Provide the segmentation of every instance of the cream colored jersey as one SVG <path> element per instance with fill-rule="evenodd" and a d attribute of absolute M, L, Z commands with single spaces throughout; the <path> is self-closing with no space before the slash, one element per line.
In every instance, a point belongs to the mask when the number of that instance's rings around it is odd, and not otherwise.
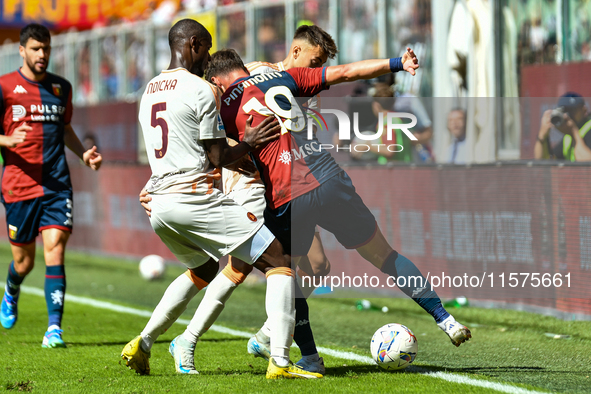
<path fill-rule="evenodd" d="M 252 175 L 246 175 L 224 168 L 222 170 L 222 178 L 223 190 L 225 194 L 228 194 L 240 190 L 244 190 L 252 188 L 264 188 L 265 187 L 260 177 L 260 173 L 257 171 Z"/>
<path fill-rule="evenodd" d="M 272 63 L 255 61 L 247 64 L 245 66 L 248 70 L 251 75 L 255 75 L 259 74 L 280 71 L 286 71 L 284 66 L 282 62 L 276 63 Z"/>
<path fill-rule="evenodd" d="M 220 173 L 210 172 L 214 169 L 209 161 L 204 144 L 205 140 L 225 138 L 225 133 L 219 115 L 219 94 L 216 87 L 183 68 L 165 70 L 149 82 L 140 102 L 139 119 L 143 134 L 152 175 L 146 187 L 149 193 L 159 194 L 176 193 L 197 193 L 210 194 L 213 182 L 220 177 Z"/>

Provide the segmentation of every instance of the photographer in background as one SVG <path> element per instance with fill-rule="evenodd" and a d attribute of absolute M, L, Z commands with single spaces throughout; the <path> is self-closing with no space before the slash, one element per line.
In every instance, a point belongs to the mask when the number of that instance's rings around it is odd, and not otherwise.
<path fill-rule="evenodd" d="M 546 111 L 542 118 L 541 126 L 534 149 L 534 154 L 536 159 L 547 159 L 552 158 L 574 162 L 578 162 L 591 161 L 591 114 L 587 108 L 585 101 L 579 94 L 570 92 L 560 97 L 558 104 L 556 109 Z M 550 147 L 549 135 L 553 126 L 564 135 L 559 143 Z"/>

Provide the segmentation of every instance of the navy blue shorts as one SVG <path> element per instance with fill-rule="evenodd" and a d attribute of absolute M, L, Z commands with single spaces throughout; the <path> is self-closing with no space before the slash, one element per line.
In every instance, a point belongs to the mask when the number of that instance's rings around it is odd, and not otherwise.
<path fill-rule="evenodd" d="M 375 235 L 377 228 L 377 224 L 373 215 L 356 192 L 351 180 L 344 171 L 332 177 L 317 188 L 273 210 L 267 209 L 264 216 L 265 224 L 283 245 L 285 252 L 294 256 L 303 256 L 307 254 L 312 244 L 316 225 L 334 234 L 337 240 L 347 249 L 355 249 L 369 242 Z"/>
<path fill-rule="evenodd" d="M 73 203 L 71 190 L 63 190 L 65 191 L 53 192 L 42 197 L 11 203 L 4 203 L 6 214 L 6 221 L 9 239 L 10 243 L 18 246 L 28 244 L 34 242 L 39 232 L 49 228 L 58 228 L 70 232 L 72 231 L 72 211 Z"/>

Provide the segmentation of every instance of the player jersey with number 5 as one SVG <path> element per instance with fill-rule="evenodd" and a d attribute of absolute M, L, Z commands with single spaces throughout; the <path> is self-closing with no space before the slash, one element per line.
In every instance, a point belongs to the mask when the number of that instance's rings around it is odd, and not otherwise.
<path fill-rule="evenodd" d="M 225 131 L 220 127 L 219 106 L 220 102 L 217 88 L 204 80 L 182 68 L 164 71 L 149 82 L 140 102 L 139 120 L 144 138 L 148 158 L 152 173 L 147 189 L 150 193 L 209 193 L 214 181 L 221 177 L 220 172 L 211 173 L 213 168 L 208 160 L 203 140 L 225 138 Z"/>
<path fill-rule="evenodd" d="M 282 136 L 253 154 L 259 166 L 266 188 L 266 196 L 270 208 L 274 209 L 315 188 L 342 170 L 326 150 L 322 150 L 319 141 L 314 137 L 308 140 L 307 125 L 307 117 L 300 105 L 296 101 L 296 97 L 311 97 L 328 88 L 325 82 L 326 68 L 294 68 L 287 71 L 267 73 L 238 79 L 224 93 L 221 100 L 221 116 L 228 135 L 242 141 L 246 120 L 252 115 L 254 119 L 252 125 L 255 126 L 268 116 L 276 116 L 282 125 Z"/>

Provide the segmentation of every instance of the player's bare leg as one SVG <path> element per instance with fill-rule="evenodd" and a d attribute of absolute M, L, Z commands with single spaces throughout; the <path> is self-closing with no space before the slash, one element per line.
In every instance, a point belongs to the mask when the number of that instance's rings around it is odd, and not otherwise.
<path fill-rule="evenodd" d="M 307 256 L 302 256 L 297 263 L 298 271 L 297 273 L 300 279 L 306 276 L 314 278 L 322 278 L 326 276 L 330 273 L 331 265 L 324 251 L 319 232 L 315 232 L 313 241 Z M 316 287 L 313 286 L 303 286 L 303 283 L 300 283 L 302 292 L 305 298 L 309 297 Z M 311 280 L 310 283 L 314 283 Z"/>
<path fill-rule="evenodd" d="M 13 259 L 9 266 L 7 278 L 5 286 L 5 291 L 2 299 L 0 315 L 0 321 L 2 326 L 7 329 L 11 329 L 15 325 L 18 318 L 18 301 L 20 293 L 20 286 L 26 276 L 34 268 L 35 252 L 35 241 L 24 245 L 17 245 L 11 244 Z"/>
<path fill-rule="evenodd" d="M 294 316 L 294 291 L 295 283 L 291 266 L 291 260 L 289 256 L 284 254 L 282 247 L 278 240 L 274 240 L 267 249 L 253 265 L 267 276 L 267 289 L 266 306 L 271 328 L 271 355 L 278 367 L 287 367 L 289 360 L 289 353 L 295 321 Z M 224 268 L 223 275 L 219 275 L 212 283 L 220 281 L 220 286 L 214 285 L 213 290 L 207 289 L 211 296 L 211 301 L 202 302 L 197 310 L 193 319 L 183 335 L 188 340 L 194 342 L 198 336 L 204 332 L 215 320 L 223 308 L 224 304 L 236 285 L 235 281 L 239 282 L 245 278 L 243 272 L 233 269 L 231 265 Z M 207 320 L 202 319 L 203 312 L 210 316 Z M 232 285 L 225 286 L 223 282 L 232 282 Z M 243 271 L 249 269 L 242 266 Z"/>
<path fill-rule="evenodd" d="M 194 316 L 183 335 L 184 338 L 191 343 L 196 343 L 201 336 L 205 333 L 217 318 L 225 306 L 225 303 L 229 298 L 237 286 L 243 282 L 246 277 L 252 270 L 252 266 L 234 257 L 230 256 L 229 261 L 225 268 L 211 281 L 207 287 L 205 294 L 196 311 Z M 179 308 L 171 303 L 167 308 L 163 308 L 167 313 L 167 320 L 176 319 L 182 312 L 178 313 Z M 178 299 L 177 305 L 184 301 L 186 306 L 187 301 Z M 237 270 L 235 266 L 241 267 Z M 189 297 L 193 298 L 194 294 Z"/>
<path fill-rule="evenodd" d="M 230 260 L 226 266 L 208 285 L 205 294 L 198 307 L 191 321 L 183 334 L 175 339 L 171 345 L 171 353 L 175 353 L 177 348 L 183 348 L 193 350 L 192 354 L 187 356 L 188 361 L 184 362 L 181 359 L 174 363 L 178 373 L 189 374 L 195 374 L 197 372 L 192 362 L 192 356 L 196 344 L 199 339 L 217 319 L 220 314 L 223 310 L 227 301 L 237 286 L 243 282 L 246 277 L 252 270 L 252 266 L 234 257 L 229 256 Z M 162 305 L 163 311 L 167 312 L 167 321 L 174 321 L 182 312 L 172 304 Z M 178 299 L 177 304 L 188 303 L 183 299 Z M 187 298 L 192 298 L 196 293 Z M 146 329 L 141 335 L 144 336 Z M 234 268 L 236 265 L 239 269 Z"/>
<path fill-rule="evenodd" d="M 61 324 L 64 308 L 64 304 L 66 285 L 66 277 L 64 264 L 66 245 L 71 232 L 56 228 L 43 229 L 42 234 L 46 267 L 45 284 L 45 295 L 48 313 L 48 328 L 43 339 L 42 347 L 51 348 L 65 347 L 65 344 L 61 337 L 62 333 Z"/>
<path fill-rule="evenodd" d="M 276 238 L 254 265 L 258 269 L 267 276 L 266 308 L 271 334 L 270 348 L 271 354 L 266 375 L 268 379 L 289 378 L 319 378 L 323 375 L 305 371 L 296 366 L 289 366 L 289 349 L 291 345 L 295 324 L 295 305 L 294 300 L 296 283 L 295 282 L 295 275 L 291 267 L 291 257 L 283 253 L 283 248 Z"/>
<path fill-rule="evenodd" d="M 322 377 L 318 374 L 313 374 L 289 366 L 289 349 L 294 326 L 294 307 L 293 292 L 295 284 L 289 256 L 283 254 L 283 249 L 277 240 L 274 240 L 254 265 L 267 275 L 267 288 L 266 307 L 272 329 L 270 349 L 272 354 L 267 374 L 269 378 Z M 176 348 L 180 342 L 183 349 L 193 349 L 198 339 L 215 321 L 223 309 L 226 302 L 234 290 L 246 277 L 253 267 L 238 259 L 233 256 L 230 262 L 210 284 L 192 320 L 183 334 L 175 339 L 171 345 L 171 349 Z M 191 364 L 188 368 L 186 363 L 181 362 L 177 367 L 177 372 L 188 374 L 197 372 Z"/>
<path fill-rule="evenodd" d="M 311 246 L 307 256 L 297 257 L 293 257 L 293 265 L 297 267 L 297 274 L 300 280 L 300 289 L 304 298 L 308 298 L 314 290 L 315 286 L 304 286 L 301 279 L 304 277 L 321 278 L 329 274 L 331 266 L 330 262 L 325 254 L 319 233 L 316 232 Z M 262 341 L 263 343 L 268 342 L 268 337 L 270 332 L 267 324 L 264 324 L 257 334 L 258 339 Z M 305 320 L 309 319 L 306 315 Z"/>
<path fill-rule="evenodd" d="M 186 333 L 176 337 L 171 343 L 169 347 L 169 351 L 174 360 L 177 373 L 188 374 L 198 374 L 195 368 L 194 361 L 194 357 L 196 341 L 186 339 Z M 208 285 L 215 277 L 219 268 L 219 264 L 215 261 L 211 259 L 204 264 L 196 268 L 189 269 L 185 274 L 193 283 L 195 288 L 200 290 Z"/>
<path fill-rule="evenodd" d="M 324 359 L 319 356 L 314 339 L 309 317 L 309 308 L 306 300 L 310 295 L 315 287 L 309 287 L 297 286 L 295 303 L 296 309 L 296 325 L 294 333 L 294 338 L 300 349 L 302 357 L 295 365 L 307 371 L 323 374 L 325 373 Z M 298 267 L 298 274 L 300 279 L 310 273 L 315 276 L 320 277 L 327 275 L 330 271 L 330 263 L 324 252 L 320 238 L 319 233 L 315 233 L 312 245 L 307 256 L 299 257 L 293 257 L 293 266 Z M 268 358 L 268 352 L 266 348 L 268 346 L 271 331 L 267 320 L 259 331 L 249 340 L 248 347 L 248 352 L 256 357 Z"/>
<path fill-rule="evenodd" d="M 456 321 L 445 309 L 435 291 L 430 289 L 430 285 L 417 267 L 407 258 L 394 251 L 386 240 L 378 227 L 374 236 L 368 243 L 357 249 L 359 254 L 383 272 L 395 278 L 402 276 L 406 280 L 399 282 L 405 285 L 399 287 L 405 294 L 411 298 L 426 311 L 432 315 L 438 325 L 449 337 L 452 343 L 457 346 L 471 338 L 471 333 L 469 329 Z M 409 279 L 410 277 L 422 279 L 418 281 Z"/>
<path fill-rule="evenodd" d="M 196 343 L 201 336 L 206 332 L 217 319 L 220 314 L 223 310 L 226 302 L 230 297 L 237 286 L 241 284 L 252 270 L 252 266 L 235 257 L 229 256 L 228 264 L 224 268 L 209 284 L 203 297 L 191 321 L 183 334 L 183 338 L 192 343 Z"/>
<path fill-rule="evenodd" d="M 142 349 L 149 353 L 155 340 L 166 331 L 180 316 L 186 309 L 189 302 L 204 288 L 213 280 L 220 266 L 215 260 L 211 259 L 203 265 L 193 269 L 189 269 L 174 280 L 168 287 L 141 334 L 142 338 Z"/>
<path fill-rule="evenodd" d="M 124 348 L 121 355 L 129 368 L 135 370 L 138 374 L 145 375 L 150 373 L 149 359 L 151 355 L 151 349 L 157 338 L 167 330 L 178 318 L 183 313 L 191 299 L 214 278 L 220 266 L 215 260 L 211 259 L 204 264 L 194 269 L 189 269 L 174 280 L 168 287 L 141 334 L 128 343 Z"/>
<path fill-rule="evenodd" d="M 307 276 L 322 278 L 330 272 L 330 263 L 324 252 L 319 233 L 316 232 L 311 247 L 307 256 L 297 257 L 293 257 L 293 266 L 299 267 L 297 272 L 300 282 L 299 288 L 296 288 L 296 327 L 294 333 L 294 339 L 300 348 L 303 357 L 296 364 L 306 370 L 323 374 L 325 373 L 324 363 L 322 358 L 318 354 L 310 324 L 308 304 L 306 300 L 315 289 L 313 286 L 302 286 L 303 282 L 302 277 Z M 252 339 L 249 342 L 249 352 L 256 355 L 256 349 L 261 348 L 264 354 L 264 349 L 256 344 L 268 345 L 270 334 L 269 324 L 266 322 Z"/>
<path fill-rule="evenodd" d="M 293 367 L 288 367 L 289 357 L 289 350 L 293 328 L 293 272 L 290 267 L 290 261 L 289 256 L 283 254 L 283 249 L 277 240 L 273 240 L 270 245 L 255 264 L 258 269 L 265 273 L 268 279 L 267 288 L 267 312 L 272 322 L 274 321 L 276 329 L 274 350 L 277 355 L 272 358 L 269 369 L 273 369 L 272 377 L 284 377 L 288 378 L 299 377 L 321 377 L 317 374 L 311 374 Z M 193 359 L 195 345 L 198 339 L 215 321 L 236 286 L 242 282 L 252 267 L 239 260 L 232 257 L 236 264 L 242 271 L 235 269 L 230 263 L 222 271 L 222 275 L 218 275 L 209 285 L 206 294 L 188 327 L 184 333 L 176 338 L 171 344 L 170 350 L 175 358 L 175 366 L 178 373 L 189 374 L 199 373 L 195 370 Z M 266 229 L 267 236 L 273 236 Z"/>
<path fill-rule="evenodd" d="M 201 336 L 207 331 L 223 310 L 227 301 L 237 286 L 243 282 L 248 274 L 252 271 L 253 267 L 236 257 L 230 256 L 228 264 L 216 278 L 210 283 L 202 300 L 193 318 L 182 337 L 191 343 L 196 343 Z M 249 342 L 248 350 L 251 354 L 268 360 L 270 356 L 270 340 L 271 332 L 268 322 L 265 322 L 262 329 Z M 314 362 L 321 363 L 312 336 L 312 342 L 313 348 L 310 354 L 303 354 L 304 358 L 313 358 Z M 306 348 L 307 342 L 298 342 L 298 330 L 306 329 L 300 326 L 295 329 L 294 338 L 300 347 Z M 313 372 L 320 372 L 316 367 Z M 298 313 L 296 309 L 296 317 Z"/>
<path fill-rule="evenodd" d="M 25 245 L 18 245 L 11 244 L 11 249 L 14 261 L 14 267 L 16 272 L 22 277 L 24 277 L 29 274 L 34 267 L 35 261 L 35 255 L 36 245 L 34 241 L 30 243 Z"/>

